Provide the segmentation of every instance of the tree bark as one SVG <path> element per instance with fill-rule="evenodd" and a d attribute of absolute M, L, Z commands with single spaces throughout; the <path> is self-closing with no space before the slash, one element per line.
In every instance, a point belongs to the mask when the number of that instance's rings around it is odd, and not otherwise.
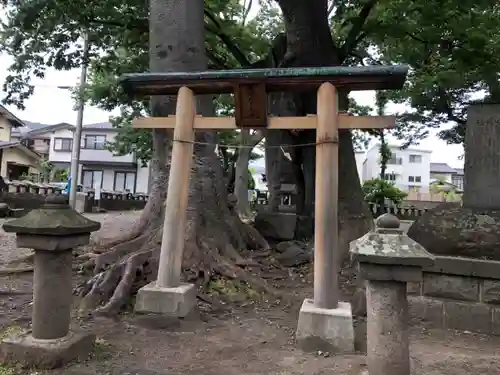
<path fill-rule="evenodd" d="M 283 12 L 287 33 L 287 52 L 283 62 L 283 66 L 326 66 L 339 65 L 341 61 L 340 51 L 335 45 L 331 36 L 327 15 L 327 0 L 302 1 L 298 0 L 278 0 L 279 4 Z M 339 173 L 341 177 L 339 181 L 339 227 L 340 239 L 339 243 L 342 259 L 347 259 L 349 242 L 363 235 L 370 230 L 373 224 L 368 207 L 364 200 L 357 172 L 351 135 L 349 131 L 341 130 L 339 134 L 340 141 L 339 152 Z M 312 215 L 314 211 L 315 161 L 315 147 L 302 147 L 301 152 L 301 160 L 305 189 L 304 214 Z M 295 110 L 297 115 L 304 115 L 316 113 L 316 91 L 295 96 Z M 296 144 L 315 143 L 315 131 L 301 131 L 295 138 Z M 347 93 L 343 92 L 339 105 L 342 110 L 347 110 Z"/>
<path fill-rule="evenodd" d="M 293 134 L 288 130 L 265 130 L 265 136 L 266 148 L 265 152 L 266 166 L 266 175 L 268 183 L 269 195 L 269 199 L 268 210 L 275 212 L 277 211 L 281 201 L 281 185 L 284 183 L 297 183 L 297 169 L 294 160 L 296 149 L 285 146 L 295 144 Z M 272 115 L 277 116 L 295 116 L 297 112 L 294 94 L 289 93 L 274 93 L 269 96 L 269 110 Z M 292 155 L 292 160 L 286 157 L 285 153 Z M 298 207 L 302 207 L 301 201 Z M 284 53 L 281 58 L 284 58 Z M 299 173 L 302 173 L 300 169 Z"/>
<path fill-rule="evenodd" d="M 183 271 L 186 281 L 205 286 L 214 274 L 233 278 L 237 277 L 266 292 L 278 294 L 274 289 L 268 286 L 264 280 L 257 278 L 235 264 L 243 262 L 237 250 L 250 248 L 268 250 L 269 246 L 256 230 L 242 223 L 234 211 L 229 208 L 226 186 L 220 161 L 215 152 L 216 133 L 212 131 L 196 133 L 194 152 L 194 158 L 188 194 L 185 246 L 183 257 Z M 83 311 L 96 310 L 103 314 L 115 314 L 124 306 L 137 288 L 156 278 L 158 265 L 168 176 L 170 134 L 163 130 L 154 130 L 152 170 L 153 176 L 152 193 L 140 221 L 132 233 L 96 257 L 91 255 L 89 263 L 94 269 L 94 275 L 78 290 L 83 297 L 81 307 Z M 203 2 L 186 0 L 150 0 L 150 69 L 154 72 L 189 71 L 205 70 L 207 66 L 204 44 Z M 166 116 L 173 113 L 176 97 L 152 97 L 152 116 Z M 206 117 L 214 114 L 212 97 L 199 97 L 197 111 Z"/>
<path fill-rule="evenodd" d="M 249 163 L 253 147 L 254 147 L 262 140 L 263 136 L 261 132 L 258 132 L 251 134 L 249 129 L 240 129 L 240 143 L 243 147 L 238 150 L 238 154 L 235 166 L 235 186 L 234 190 L 237 201 L 236 209 L 239 214 L 245 217 L 250 217 L 250 208 L 248 196 L 248 189 L 249 175 L 248 173 Z"/>

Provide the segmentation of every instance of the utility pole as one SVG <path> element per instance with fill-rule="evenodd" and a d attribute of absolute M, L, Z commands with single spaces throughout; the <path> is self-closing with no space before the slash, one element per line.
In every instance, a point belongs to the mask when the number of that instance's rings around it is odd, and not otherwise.
<path fill-rule="evenodd" d="M 76 197 L 78 182 L 78 174 L 80 155 L 81 138 L 83 122 L 84 106 L 85 106 L 84 99 L 84 92 L 86 83 L 88 63 L 89 47 L 90 49 L 89 40 L 89 36 L 87 31 L 85 31 L 84 38 L 84 43 L 83 62 L 81 70 L 78 99 L 78 112 L 73 140 L 70 173 L 71 178 L 70 185 L 70 192 L 69 203 L 72 208 L 75 208 L 76 202 Z"/>

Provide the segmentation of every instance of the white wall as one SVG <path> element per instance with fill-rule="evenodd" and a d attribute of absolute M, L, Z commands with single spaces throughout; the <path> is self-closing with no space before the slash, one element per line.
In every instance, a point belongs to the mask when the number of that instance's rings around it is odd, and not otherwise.
<path fill-rule="evenodd" d="M 428 192 L 430 180 L 430 163 L 431 151 L 410 148 L 402 150 L 395 146 L 390 146 L 391 152 L 396 159 L 401 159 L 401 164 L 388 164 L 386 174 L 396 175 L 395 185 L 402 190 L 408 191 L 410 186 L 418 188 L 420 192 Z M 367 153 L 367 161 L 364 169 L 365 175 L 365 179 L 369 179 L 378 178 L 380 171 L 379 154 L 378 150 L 379 146 L 378 144 L 372 147 Z M 421 157 L 421 163 L 410 162 L 410 155 L 417 155 Z M 420 182 L 416 182 L 415 177 L 420 177 Z M 410 181 L 410 177 L 414 177 L 414 182 Z"/>
<path fill-rule="evenodd" d="M 364 180 L 363 175 L 363 165 L 365 158 L 365 152 L 355 152 L 355 158 L 357 169 L 358 174 L 361 184 Z"/>
<path fill-rule="evenodd" d="M 54 151 L 54 138 L 68 138 L 73 139 L 73 132 L 70 130 L 59 130 L 59 131 L 51 133 L 50 137 L 49 156 L 49 160 L 52 162 L 63 162 L 70 163 L 71 159 L 71 151 Z"/>
<path fill-rule="evenodd" d="M 367 151 L 366 156 L 366 160 L 363 167 L 363 179 L 364 181 L 373 179 L 378 177 L 380 172 L 380 166 L 378 162 L 378 158 L 379 154 L 378 151 L 378 147 L 372 147 Z"/>
<path fill-rule="evenodd" d="M 267 184 L 263 182 L 261 173 L 253 173 L 252 176 L 254 180 L 255 184 L 255 188 L 256 190 L 267 191 L 268 189 Z"/>
<path fill-rule="evenodd" d="M 114 156 L 113 153 L 107 150 L 97 150 L 83 149 L 80 150 L 80 160 L 91 161 L 123 162 L 130 163 L 134 162 L 134 156 L 130 154 L 123 156 Z M 73 131 L 69 130 L 59 130 L 52 133 L 51 136 L 49 155 L 49 160 L 55 162 L 71 162 L 71 151 L 58 151 L 54 150 L 54 138 L 73 138 Z M 106 140 L 110 142 L 114 140 L 116 132 L 102 132 L 82 131 L 82 140 L 81 145 L 83 147 L 85 135 L 88 134 L 95 135 L 93 134 L 106 135 Z"/>
<path fill-rule="evenodd" d="M 139 193 L 149 193 L 149 163 L 147 167 L 142 167 L 142 166 L 139 161 L 139 163 L 137 169 L 137 173 L 136 192 Z"/>

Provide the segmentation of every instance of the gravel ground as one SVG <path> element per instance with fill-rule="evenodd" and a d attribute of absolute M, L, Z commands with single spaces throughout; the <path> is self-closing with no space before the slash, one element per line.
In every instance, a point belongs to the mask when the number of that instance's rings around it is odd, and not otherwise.
<path fill-rule="evenodd" d="M 293 339 L 301 297 L 293 306 L 287 307 L 272 301 L 257 301 L 246 306 L 237 306 L 225 312 L 206 312 L 203 308 L 191 317 L 175 322 L 163 319 L 155 321 L 153 317 L 124 314 L 117 319 L 98 318 L 87 320 L 73 319 L 74 329 L 91 331 L 98 336 L 98 344 L 93 354 L 86 360 L 73 362 L 65 368 L 47 372 L 35 372 L 41 375 L 165 375 L 170 374 L 189 375 L 196 373 L 207 375 L 263 375 L 297 375 L 301 374 L 322 375 L 366 375 L 366 357 L 362 354 L 333 356 L 327 353 L 304 353 L 297 349 Z M 473 374 L 500 375 L 500 338 L 459 332 L 427 329 L 424 325 L 414 322 L 411 334 L 412 375 L 468 375 Z M 0 278 L 0 290 L 25 292 L 23 295 L 0 295 L 0 331 L 8 326 L 28 328 L 30 320 L 32 277 L 29 273 Z M 85 216 L 102 222 L 102 229 L 93 236 L 94 240 L 101 240 L 113 237 L 123 230 L 128 230 L 139 216 L 139 212 L 93 214 Z M 292 295 L 303 288 L 307 295 L 312 295 L 312 273 L 306 273 L 307 281 L 301 269 L 288 271 L 288 278 L 283 278 L 281 282 Z M 27 254 L 29 249 L 15 249 L 15 236 L 0 232 L 0 262 L 6 262 Z M 25 375 L 36 373 L 14 370 L 0 365 L 0 374 Z"/>
<path fill-rule="evenodd" d="M 100 221 L 102 226 L 100 231 L 97 232 L 92 235 L 92 240 L 96 241 L 116 237 L 120 232 L 129 230 L 134 222 L 139 218 L 141 211 L 130 211 L 128 212 L 112 212 L 96 214 L 85 214 L 86 217 L 92 220 Z M 17 248 L 15 242 L 15 234 L 7 233 L 0 229 L 0 264 L 4 264 L 27 255 L 30 254 L 31 250 L 23 248 Z M 2 226 L 6 219 L 0 219 L 0 226 Z"/>

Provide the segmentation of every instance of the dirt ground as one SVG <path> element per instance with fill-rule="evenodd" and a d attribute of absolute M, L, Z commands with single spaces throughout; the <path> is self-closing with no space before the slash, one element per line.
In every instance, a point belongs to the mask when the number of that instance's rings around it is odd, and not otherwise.
<path fill-rule="evenodd" d="M 267 374 L 286 375 L 303 374 L 320 375 L 324 374 L 357 375 L 366 374 L 366 361 L 363 353 L 338 356 L 327 353 L 304 353 L 296 348 L 293 335 L 296 327 L 298 311 L 303 298 L 312 295 L 312 278 L 310 267 L 287 269 L 287 276 L 274 278 L 275 287 L 286 288 L 294 301 L 286 306 L 273 300 L 240 300 L 225 309 L 215 308 L 200 302 L 198 311 L 184 320 L 172 320 L 149 316 L 137 316 L 127 312 L 116 319 L 96 318 L 74 319 L 74 330 L 92 330 L 98 337 L 94 352 L 86 360 L 73 363 L 63 369 L 50 372 L 20 371 L 0 366 L 0 375 L 172 375 L 197 374 L 204 375 L 248 375 Z M 413 375 L 439 375 L 500 374 L 500 338 L 468 333 L 430 329 L 420 322 L 413 322 L 411 341 Z M 0 330 L 16 327 L 29 328 L 31 304 L 32 275 L 28 273 L 10 277 L 0 277 Z M 88 216 L 103 223 L 103 227 L 94 239 L 111 237 L 121 230 L 127 230 L 139 213 L 132 212 L 124 214 L 97 214 Z M 0 231 L 0 265 L 27 254 L 28 250 L 15 249 L 14 237 Z M 75 274 L 75 283 L 81 278 Z"/>

